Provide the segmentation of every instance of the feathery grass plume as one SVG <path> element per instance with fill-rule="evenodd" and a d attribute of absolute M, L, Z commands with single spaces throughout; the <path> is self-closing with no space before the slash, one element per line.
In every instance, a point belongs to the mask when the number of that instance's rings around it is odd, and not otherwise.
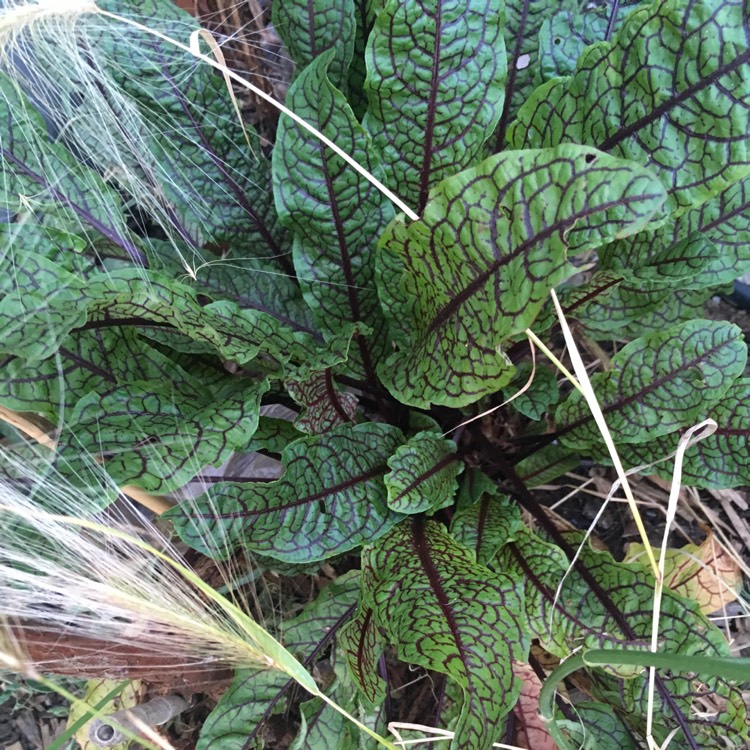
<path fill-rule="evenodd" d="M 209 242 L 218 240 L 227 205 L 236 207 L 235 216 L 242 214 L 240 196 L 232 194 L 225 184 L 233 180 L 244 187 L 250 184 L 248 168 L 230 176 L 231 180 L 218 181 L 216 175 L 236 171 L 238 166 L 225 163 L 219 153 L 211 153 L 212 162 L 192 160 L 190 154 L 203 154 L 205 147 L 198 121 L 205 114 L 208 128 L 224 137 L 224 152 L 241 154 L 251 168 L 255 160 L 242 133 L 236 141 L 222 135 L 238 131 L 237 116 L 231 104 L 220 111 L 201 112 L 202 103 L 192 96 L 189 111 L 174 113 L 173 109 L 189 99 L 189 87 L 199 92 L 224 85 L 212 71 L 186 51 L 157 44 L 145 32 L 102 15 L 94 0 L 36 0 L 10 0 L 0 11 L 0 69 L 5 75 L 3 92 L 7 107 L 14 112 L 25 108 L 22 93 L 44 116 L 47 128 L 27 128 L 25 154 L 43 178 L 39 193 L 26 198 L 25 213 L 48 214 L 54 210 L 76 224 L 76 232 L 86 223 L 76 209 L 84 209 L 88 217 L 104 215 L 105 235 L 142 265 L 146 259 L 136 246 L 150 243 L 144 238 L 135 241 L 112 204 L 122 196 L 132 216 L 140 216 L 158 226 L 189 273 L 197 263 L 192 254 Z M 65 165 L 58 162 L 49 170 L 50 149 L 63 142 L 76 158 L 90 167 L 83 205 L 48 206 L 56 185 L 66 181 Z M 159 6 L 159 17 L 132 15 L 128 17 L 187 40 L 198 24 L 167 2 Z M 102 9 L 120 10 L 120 5 L 102 1 Z M 203 197 L 207 184 L 213 196 Z"/>
<path fill-rule="evenodd" d="M 31 447 L 22 445 L 23 454 L 0 450 L 0 661 L 15 671 L 30 673 L 50 672 L 151 678 L 166 671 L 209 673 L 216 667 L 232 668 L 253 667 L 283 672 L 315 696 L 324 700 L 386 747 L 393 747 L 325 696 L 301 664 L 238 605 L 203 581 L 163 532 L 121 500 L 102 513 L 97 495 L 111 481 L 100 471 L 101 485 L 73 486 L 40 457 L 27 454 Z"/>
<path fill-rule="evenodd" d="M 375 185 L 412 219 L 417 215 L 348 154 L 261 89 L 200 48 L 201 33 L 196 22 L 167 1 L 152 4 L 158 13 L 135 12 L 132 6 L 107 0 L 58 3 L 54 0 L 10 0 L 7 8 L 0 10 L 0 71 L 44 113 L 51 132 L 64 141 L 73 153 L 129 199 L 136 210 L 160 228 L 192 277 L 203 260 L 198 250 L 210 243 L 220 245 L 224 235 L 236 238 L 242 228 L 259 218 L 248 193 L 268 194 L 268 185 L 254 185 L 250 178 L 254 160 L 228 95 L 220 101 L 209 95 L 202 104 L 204 93 L 226 86 L 228 79 L 255 93 L 305 127 Z M 87 190 L 86 202 L 99 202 L 90 213 L 113 214 L 101 190 Z M 278 258 L 279 249 L 272 240 L 261 252 L 256 242 L 244 249 L 251 253 L 266 252 L 265 259 Z M 37 136 L 28 147 L 43 167 L 43 153 L 50 145 Z M 110 232 L 109 240 L 134 245 L 126 233 Z M 206 132 L 218 140 L 207 153 Z M 137 247 L 126 247 L 131 256 L 142 262 Z M 63 178 L 41 170 L 49 180 Z M 25 208 L 34 208 L 34 195 Z M 233 164 L 224 160 L 231 153 Z"/>
<path fill-rule="evenodd" d="M 91 510 L 97 506 L 97 487 L 72 487 L 49 466 L 48 472 L 28 473 L 25 464 L 5 450 L 1 455 L 6 473 L 0 482 L 0 520 L 3 529 L 0 563 L 0 586 L 5 593 L 1 614 L 10 623 L 21 623 L 20 634 L 25 632 L 25 623 L 33 623 L 33 633 L 82 634 L 110 644 L 133 645 L 167 659 L 179 659 L 186 665 L 221 663 L 233 666 L 260 666 L 288 671 L 283 656 L 274 653 L 280 646 L 230 602 L 211 596 L 171 541 L 143 516 L 134 512 L 129 521 L 121 506 L 113 505 L 100 515 Z M 97 660 L 98 654 L 91 653 L 81 661 L 82 672 L 87 658 Z M 109 480 L 101 474 L 103 486 Z"/>
<path fill-rule="evenodd" d="M 76 232 L 95 239 L 101 234 L 140 264 L 146 259 L 134 242 L 125 220 L 112 201 L 113 193 L 103 178 L 92 169 L 75 170 L 75 159 L 60 158 L 60 146 L 53 142 L 66 133 L 82 158 L 97 166 L 95 150 L 103 154 L 109 147 L 112 159 L 119 160 L 108 122 L 111 118 L 100 103 L 107 91 L 107 98 L 114 97 L 112 106 L 122 106 L 122 99 L 113 88 L 103 89 L 89 103 L 92 87 L 96 86 L 93 57 L 86 62 L 87 49 L 81 47 L 81 21 L 97 9 L 91 0 L 20 2 L 7 0 L 0 9 L 0 104 L 13 127 L 6 143 L 0 143 L 4 183 L 11 188 L 0 202 L 0 211 L 17 222 L 52 220 L 75 228 Z M 86 109 L 96 109 L 99 122 L 96 139 L 90 137 L 97 125 L 84 115 Z M 9 172 L 20 174 L 23 185 L 17 186 Z M 67 184 L 74 170 L 75 189 L 71 191 Z M 128 113 L 123 109 L 123 127 L 129 127 Z"/>

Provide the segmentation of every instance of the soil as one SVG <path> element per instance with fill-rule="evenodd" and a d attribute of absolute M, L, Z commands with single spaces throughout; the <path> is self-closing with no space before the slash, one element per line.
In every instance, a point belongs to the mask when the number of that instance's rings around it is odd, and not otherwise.
<path fill-rule="evenodd" d="M 22 702 L 12 698 L 0 704 L 0 750 L 43 750 L 65 729 L 66 719 L 53 714 L 54 707 L 65 706 L 65 701 L 54 693 L 35 693 L 30 695 Z"/>

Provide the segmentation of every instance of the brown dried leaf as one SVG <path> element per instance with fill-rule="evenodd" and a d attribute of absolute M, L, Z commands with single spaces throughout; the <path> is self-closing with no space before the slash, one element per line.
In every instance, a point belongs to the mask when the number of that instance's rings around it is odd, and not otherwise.
<path fill-rule="evenodd" d="M 691 544 L 678 549 L 667 549 L 665 564 L 665 584 L 675 593 L 698 602 L 703 612 L 709 614 L 721 609 L 729 603 L 736 600 L 742 583 L 742 572 L 737 562 L 722 545 L 720 545 L 710 533 L 700 546 Z M 642 557 L 644 553 L 643 545 L 634 543 L 627 548 L 626 563 Z M 659 550 L 653 550 L 657 556 Z"/>

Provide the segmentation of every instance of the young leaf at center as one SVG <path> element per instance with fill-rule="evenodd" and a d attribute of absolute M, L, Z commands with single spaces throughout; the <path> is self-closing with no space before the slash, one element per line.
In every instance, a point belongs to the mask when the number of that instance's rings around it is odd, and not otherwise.
<path fill-rule="evenodd" d="M 388 461 L 390 472 L 384 477 L 388 493 L 388 505 L 394 511 L 411 514 L 426 511 L 433 512 L 450 504 L 456 489 L 456 478 L 463 467 L 455 455 L 456 446 L 453 441 L 442 438 L 439 434 L 428 432 L 420 432 L 400 447 Z"/>

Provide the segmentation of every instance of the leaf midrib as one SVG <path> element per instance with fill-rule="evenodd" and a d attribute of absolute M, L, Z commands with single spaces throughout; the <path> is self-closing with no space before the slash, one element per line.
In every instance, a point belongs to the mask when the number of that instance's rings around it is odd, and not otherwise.
<path fill-rule="evenodd" d="M 696 231 L 707 232 L 728 221 L 744 212 L 750 205 L 750 201 L 746 199 L 740 206 L 736 207 L 728 212 L 722 212 L 714 219 L 703 226 L 699 225 Z"/>
<path fill-rule="evenodd" d="M 190 515 L 198 518 L 219 520 L 247 518 L 280 512 L 325 498 L 330 495 L 342 492 L 361 483 L 365 482 L 385 474 L 390 469 L 384 464 L 350 478 L 335 485 L 327 487 L 318 492 L 281 505 L 264 507 L 254 510 L 246 509 L 229 513 L 193 513 Z M 287 486 L 293 491 L 295 486 L 287 480 Z M 271 484 L 263 484 L 263 488 L 266 493 Z M 272 490 L 277 490 L 278 486 L 273 486 Z M 244 485 L 244 489 L 252 489 L 249 487 Z M 279 482 L 284 483 L 283 477 Z M 232 482 L 228 486 L 234 486 Z M 216 487 L 213 492 L 217 492 Z"/>
<path fill-rule="evenodd" d="M 417 213 L 422 214 L 428 199 L 430 178 L 432 170 L 432 155 L 434 135 L 437 100 L 437 92 L 439 80 L 439 68 L 441 47 L 442 19 L 442 2 L 438 2 L 435 20 L 436 28 L 432 64 L 430 90 L 428 100 L 422 164 L 420 172 L 418 203 Z"/>
<path fill-rule="evenodd" d="M 691 367 L 695 366 L 713 355 L 723 347 L 732 345 L 737 339 L 729 338 L 706 350 L 700 355 L 682 364 L 679 369 L 673 370 L 666 375 L 656 379 L 651 383 L 637 392 L 620 400 L 601 406 L 602 413 L 606 415 L 614 411 L 623 409 L 679 376 Z M 593 415 L 589 413 L 555 432 L 556 436 L 564 435 L 594 419 Z"/>
<path fill-rule="evenodd" d="M 347 298 L 353 323 L 362 322 L 360 302 L 348 247 L 345 228 L 339 209 L 337 194 L 334 188 L 333 178 L 331 174 L 325 145 L 319 139 L 315 139 L 319 151 L 326 187 L 329 197 L 328 203 L 331 209 L 335 229 L 341 264 L 346 284 Z M 369 349 L 362 334 L 357 334 L 355 338 L 368 379 L 372 384 L 376 383 L 375 371 Z M 319 123 L 319 129 L 323 132 L 331 122 Z"/>
<path fill-rule="evenodd" d="M 168 81 L 178 101 L 183 112 L 193 126 L 194 131 L 198 136 L 204 152 L 210 159 L 225 181 L 238 203 L 253 222 L 274 256 L 284 257 L 277 243 L 263 220 L 254 210 L 241 187 L 227 171 L 223 162 L 217 156 L 207 138 L 203 128 L 195 119 L 187 104 L 186 98 L 173 79 L 169 71 L 163 70 L 164 76 Z M 284 269 L 291 272 L 289 268 Z"/>
<path fill-rule="evenodd" d="M 645 115 L 629 125 L 625 126 L 599 144 L 597 148 L 602 151 L 609 151 L 619 145 L 625 140 L 661 117 L 672 109 L 714 83 L 723 76 L 733 71 L 750 60 L 750 48 L 728 63 L 718 68 L 704 78 L 696 82 L 681 92 L 668 99 Z"/>
<path fill-rule="evenodd" d="M 496 146 L 499 151 L 505 147 L 505 137 L 510 116 L 510 110 L 513 96 L 515 92 L 518 73 L 517 64 L 525 39 L 524 35 L 529 13 L 530 0 L 523 0 L 520 20 L 515 39 L 514 51 L 508 67 L 506 87 L 505 89 L 503 110 L 497 127 Z"/>
<path fill-rule="evenodd" d="M 146 266 L 146 259 L 142 252 L 128 239 L 120 236 L 112 226 L 108 226 L 98 219 L 72 199 L 53 186 L 40 175 L 32 170 L 13 154 L 0 145 L 0 160 L 4 160 L 12 164 L 30 179 L 50 192 L 53 197 L 63 205 L 68 206 L 82 219 L 116 245 L 126 251 L 133 261 L 138 261 L 142 266 Z"/>
<path fill-rule="evenodd" d="M 502 267 L 508 264 L 539 243 L 547 239 L 555 233 L 562 231 L 584 218 L 605 211 L 618 205 L 625 205 L 659 198 L 661 194 L 646 194 L 609 202 L 602 203 L 587 211 L 582 211 L 568 216 L 547 227 L 522 243 L 513 251 L 496 260 L 484 271 L 468 284 L 437 312 L 427 329 L 428 334 L 434 333 L 445 325 L 472 296 L 481 290 L 490 278 Z"/>
<path fill-rule="evenodd" d="M 420 565 L 429 583 L 442 614 L 449 628 L 461 661 L 466 666 L 467 661 L 466 652 L 456 619 L 443 586 L 442 579 L 431 558 L 429 545 L 425 531 L 425 516 L 419 516 L 413 521 L 411 532 L 413 545 L 419 559 Z"/>

